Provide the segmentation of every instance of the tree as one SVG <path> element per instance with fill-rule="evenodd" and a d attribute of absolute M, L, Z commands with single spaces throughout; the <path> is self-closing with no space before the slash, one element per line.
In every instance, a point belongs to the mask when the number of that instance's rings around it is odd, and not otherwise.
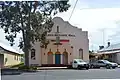
<path fill-rule="evenodd" d="M 46 37 L 47 33 L 51 31 L 53 24 L 51 15 L 54 15 L 58 13 L 58 12 L 62 12 L 67 11 L 70 6 L 68 3 L 68 0 L 62 1 L 64 0 L 58 1 L 44 1 L 40 0 L 42 1 L 4 1 L 6 2 L 2 1 L 0 3 L 0 26 L 4 31 L 7 35 L 5 37 L 9 42 L 10 40 L 10 44 L 12 47 L 15 43 L 14 42 L 15 37 L 16 39 L 17 33 L 22 33 L 21 41 L 19 43 L 20 50 L 21 48 L 24 51 L 25 55 L 25 65 L 28 66 L 29 66 L 29 50 L 30 50 L 32 46 L 31 43 L 34 44 L 35 41 L 37 41 L 41 42 L 42 46 L 42 47 L 46 47 L 48 43 L 48 40 L 47 42 Z"/>

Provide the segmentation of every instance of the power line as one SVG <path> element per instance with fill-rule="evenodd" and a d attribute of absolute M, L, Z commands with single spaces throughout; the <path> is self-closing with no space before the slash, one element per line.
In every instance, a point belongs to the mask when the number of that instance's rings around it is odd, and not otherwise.
<path fill-rule="evenodd" d="M 72 11 L 68 21 L 70 20 L 72 16 L 74 11 L 77 4 L 78 0 L 76 0 L 75 4 Z"/>
<path fill-rule="evenodd" d="M 72 11 L 70 16 L 67 22 L 69 22 L 72 16 L 77 4 L 78 0 L 76 0 L 75 4 Z M 65 28 L 66 28 L 67 23 L 66 25 L 65 23 Z M 64 29 L 64 30 L 65 30 L 66 29 Z"/>

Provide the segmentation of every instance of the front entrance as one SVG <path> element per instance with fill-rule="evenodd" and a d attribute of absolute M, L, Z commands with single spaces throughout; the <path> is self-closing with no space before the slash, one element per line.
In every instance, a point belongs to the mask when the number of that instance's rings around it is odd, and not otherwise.
<path fill-rule="evenodd" d="M 53 64 L 53 53 L 51 52 L 51 48 L 50 51 L 48 53 L 48 64 Z"/>
<path fill-rule="evenodd" d="M 55 64 L 61 64 L 61 54 L 55 54 Z"/>
<path fill-rule="evenodd" d="M 55 54 L 55 64 L 61 64 L 61 52 L 60 54 L 59 49 L 57 49 L 57 52 Z"/>
<path fill-rule="evenodd" d="M 66 52 L 66 49 L 64 53 L 63 51 L 63 64 L 68 64 L 68 52 Z"/>

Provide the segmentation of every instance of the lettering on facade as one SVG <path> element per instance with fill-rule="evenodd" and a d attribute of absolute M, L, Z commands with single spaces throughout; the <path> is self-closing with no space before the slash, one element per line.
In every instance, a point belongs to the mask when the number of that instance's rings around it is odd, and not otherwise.
<path fill-rule="evenodd" d="M 70 37 L 75 37 L 75 35 L 71 34 L 49 34 L 46 36 L 57 36 L 60 35 L 58 36 Z"/>

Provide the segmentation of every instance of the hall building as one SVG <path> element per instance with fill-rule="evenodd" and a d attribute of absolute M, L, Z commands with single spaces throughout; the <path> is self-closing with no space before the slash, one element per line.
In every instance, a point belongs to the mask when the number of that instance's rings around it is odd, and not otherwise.
<path fill-rule="evenodd" d="M 46 49 L 41 47 L 40 42 L 36 42 L 33 46 L 30 52 L 29 53 L 29 64 L 32 65 L 44 66 L 45 65 L 64 65 L 71 64 L 72 60 L 75 59 L 83 59 L 85 61 L 89 62 L 89 45 L 88 32 L 86 31 L 82 31 L 82 29 L 71 25 L 69 22 L 65 21 L 61 18 L 59 17 L 55 17 L 54 19 L 53 17 L 54 26 L 53 24 L 52 30 L 51 32 L 47 34 L 47 40 L 49 40 L 49 43 Z M 58 40 L 59 44 L 56 43 Z"/>

